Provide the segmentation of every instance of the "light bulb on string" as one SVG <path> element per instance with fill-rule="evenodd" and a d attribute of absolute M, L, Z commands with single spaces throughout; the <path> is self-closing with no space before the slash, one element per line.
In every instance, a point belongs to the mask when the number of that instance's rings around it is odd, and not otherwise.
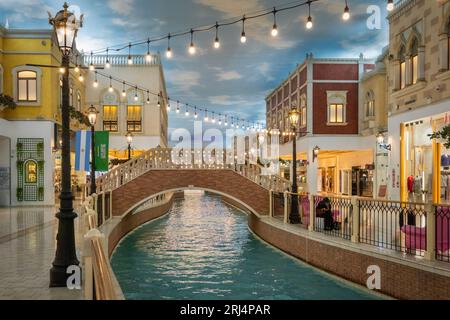
<path fill-rule="evenodd" d="M 126 97 L 126 93 L 125 82 L 124 80 L 123 84 L 122 97 Z"/>
<path fill-rule="evenodd" d="M 160 99 L 161 95 L 159 94 L 158 93 L 158 98 L 157 105 L 159 109 L 161 107 L 161 103 Z"/>
<path fill-rule="evenodd" d="M 189 117 L 190 113 L 189 112 L 188 107 L 186 104 L 185 115 L 187 117 Z"/>
<path fill-rule="evenodd" d="M 65 74 L 66 70 L 64 67 L 60 67 L 59 69 L 59 73 L 61 74 Z"/>
<path fill-rule="evenodd" d="M 84 78 L 82 74 L 80 74 L 78 78 L 79 81 L 82 82 L 84 81 Z"/>
<path fill-rule="evenodd" d="M 276 16 L 277 10 L 276 12 L 275 6 L 273 10 L 274 22 L 271 32 L 272 37 L 276 37 L 278 34 L 278 29 L 276 21 Z"/>
<path fill-rule="evenodd" d="M 166 52 L 166 56 L 168 59 L 172 58 L 172 50 L 170 46 L 170 42 L 171 36 L 169 32 L 168 37 L 168 46 Z"/>
<path fill-rule="evenodd" d="M 128 47 L 129 47 L 128 61 L 128 65 L 132 65 L 133 64 L 133 60 L 131 54 L 131 42 Z"/>
<path fill-rule="evenodd" d="M 220 44 L 218 36 L 218 29 L 219 27 L 217 21 L 216 24 L 216 34 L 214 44 L 214 48 L 216 49 L 220 48 Z"/>
<path fill-rule="evenodd" d="M 244 14 L 244 17 L 242 19 L 242 30 L 241 37 L 240 39 L 241 43 L 246 43 L 247 40 L 245 32 L 245 21 L 246 19 Z"/>
<path fill-rule="evenodd" d="M 209 121 L 207 110 L 205 110 L 205 114 L 204 121 L 207 122 Z"/>
<path fill-rule="evenodd" d="M 137 85 L 135 88 L 135 93 L 134 100 L 136 103 L 139 99 L 138 94 L 138 90 Z"/>
<path fill-rule="evenodd" d="M 196 49 L 194 44 L 193 41 L 193 36 L 194 32 L 192 28 L 190 32 L 191 34 L 191 40 L 189 48 L 189 52 L 192 56 L 193 55 L 196 53 Z"/>
<path fill-rule="evenodd" d="M 177 107 L 176 112 L 177 114 L 180 113 L 179 102 L 178 100 L 177 103 Z"/>
<path fill-rule="evenodd" d="M 350 18 L 350 9 L 349 9 L 347 0 L 345 0 L 345 4 L 346 4 L 343 15 L 342 17 L 344 21 L 348 21 Z"/>
<path fill-rule="evenodd" d="M 168 96 L 167 107 L 166 108 L 169 113 L 171 110 L 170 102 L 170 98 Z"/>
<path fill-rule="evenodd" d="M 149 104 L 150 104 L 150 93 L 147 89 L 147 98 L 146 103 Z"/>
<path fill-rule="evenodd" d="M 111 94 L 114 90 L 112 84 L 112 78 L 110 75 L 110 85 L 108 90 Z"/>
<path fill-rule="evenodd" d="M 94 71 L 95 69 L 93 62 L 93 53 L 92 50 L 90 55 L 91 61 L 89 66 L 89 70 L 91 71 Z"/>
<path fill-rule="evenodd" d="M 152 61 L 152 57 L 150 51 L 150 39 L 148 39 L 147 43 L 147 47 L 146 62 L 149 63 Z"/>
<path fill-rule="evenodd" d="M 95 72 L 95 79 L 93 85 L 94 88 L 97 88 L 99 84 L 98 85 L 97 72 Z"/>
<path fill-rule="evenodd" d="M 194 107 L 194 111 L 195 109 L 194 114 L 194 118 L 197 119 L 198 117 L 197 110 L 196 112 L 197 108 L 198 107 Z"/>
<path fill-rule="evenodd" d="M 308 1 L 308 7 L 309 13 L 306 24 L 306 28 L 308 29 L 312 29 L 313 25 L 311 14 L 311 1 Z"/>
<path fill-rule="evenodd" d="M 110 61 L 109 58 L 109 48 L 107 48 L 106 51 L 106 59 L 105 68 L 108 69 L 111 67 Z"/>
<path fill-rule="evenodd" d="M 388 0 L 387 5 L 387 9 L 389 12 L 393 11 L 395 7 L 394 4 L 393 0 Z"/>
<path fill-rule="evenodd" d="M 215 120 L 214 112 L 212 112 L 212 123 L 216 123 L 216 118 Z"/>

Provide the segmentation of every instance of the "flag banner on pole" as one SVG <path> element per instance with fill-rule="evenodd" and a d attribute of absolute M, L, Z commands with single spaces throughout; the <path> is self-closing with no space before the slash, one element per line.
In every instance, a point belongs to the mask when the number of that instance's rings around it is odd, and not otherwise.
<path fill-rule="evenodd" d="M 96 171 L 105 172 L 109 170 L 109 131 L 96 131 L 95 134 L 95 141 L 94 139 L 95 147 L 94 145 L 95 153 L 95 163 Z"/>
<path fill-rule="evenodd" d="M 88 131 L 77 131 L 76 134 L 76 138 L 75 161 L 75 171 L 81 171 L 90 172 L 90 161 L 91 139 L 91 133 Z"/>

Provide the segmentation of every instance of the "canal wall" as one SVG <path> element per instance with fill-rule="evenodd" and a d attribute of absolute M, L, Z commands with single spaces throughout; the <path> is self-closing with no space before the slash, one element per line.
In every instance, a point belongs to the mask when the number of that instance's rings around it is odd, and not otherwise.
<path fill-rule="evenodd" d="M 285 225 L 272 219 L 249 214 L 249 228 L 263 240 L 285 252 L 315 267 L 365 287 L 369 277 L 368 270 L 369 266 L 376 266 L 380 268 L 381 289 L 379 292 L 398 299 L 415 300 L 450 300 L 450 271 L 440 267 L 438 262 L 430 263 L 409 261 L 405 258 L 391 256 L 374 252 L 373 248 L 366 248 L 362 246 L 358 246 L 340 239 L 331 238 L 321 234 L 314 234 L 291 225 Z"/>
<path fill-rule="evenodd" d="M 112 222 L 113 224 L 109 226 L 109 231 L 105 233 L 107 238 L 107 242 L 108 254 L 110 258 L 115 248 L 122 238 L 126 236 L 130 232 L 142 225 L 150 221 L 165 215 L 169 212 L 173 205 L 174 200 L 177 198 L 183 198 L 184 194 L 175 193 L 168 195 L 167 201 L 150 208 L 144 210 L 133 214 L 132 213 L 128 214 L 121 218 L 115 218 Z"/>

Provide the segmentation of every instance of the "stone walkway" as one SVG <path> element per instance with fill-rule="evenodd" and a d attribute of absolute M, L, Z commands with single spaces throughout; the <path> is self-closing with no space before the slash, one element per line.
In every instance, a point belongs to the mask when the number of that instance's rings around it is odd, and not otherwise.
<path fill-rule="evenodd" d="M 83 295 L 80 290 L 69 290 L 65 288 L 49 288 L 49 272 L 55 254 L 57 226 L 57 220 L 54 216 L 57 209 L 50 207 L 31 207 L 29 208 L 14 208 L 0 209 L 0 299 L 5 300 L 67 300 L 82 299 Z M 77 229 L 78 220 L 74 222 Z M 77 235 L 77 244 L 80 239 Z"/>

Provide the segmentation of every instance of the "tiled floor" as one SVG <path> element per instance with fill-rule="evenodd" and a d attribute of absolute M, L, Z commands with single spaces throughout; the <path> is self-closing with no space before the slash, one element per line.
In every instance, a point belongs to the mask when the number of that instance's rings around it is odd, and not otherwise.
<path fill-rule="evenodd" d="M 57 221 L 54 215 L 57 209 L 50 207 L 46 208 L 22 208 L 0 209 L 0 299 L 34 299 L 44 300 L 53 299 L 82 299 L 82 291 L 73 291 L 63 288 L 49 288 L 49 272 L 55 253 L 57 225 Z M 74 224 L 77 228 L 77 220 Z"/>

